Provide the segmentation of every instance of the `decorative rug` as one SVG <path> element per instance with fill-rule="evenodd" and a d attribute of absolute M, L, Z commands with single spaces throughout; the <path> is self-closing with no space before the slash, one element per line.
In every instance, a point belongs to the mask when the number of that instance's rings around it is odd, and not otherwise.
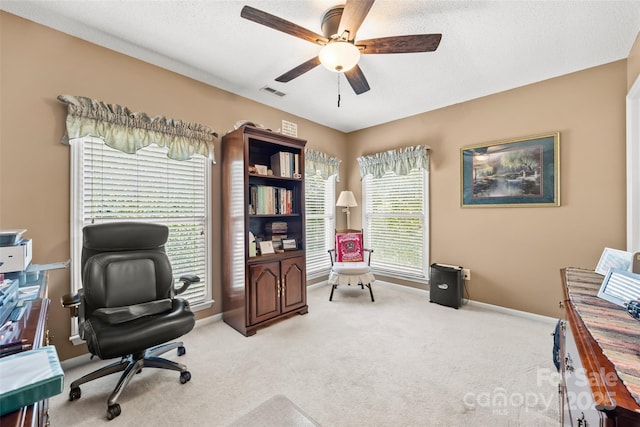
<path fill-rule="evenodd" d="M 605 277 L 592 271 L 573 268 L 566 268 L 566 275 L 569 298 L 576 304 L 576 310 L 593 337 L 598 343 L 604 353 L 614 366 L 618 375 L 635 400 L 640 406 L 640 323 L 634 319 L 622 308 L 597 296 L 599 290 Z"/>
<path fill-rule="evenodd" d="M 258 426 L 269 427 L 317 427 L 321 426 L 308 416 L 284 395 L 277 395 L 264 402 L 254 409 L 231 424 L 229 427 L 254 427 Z"/>

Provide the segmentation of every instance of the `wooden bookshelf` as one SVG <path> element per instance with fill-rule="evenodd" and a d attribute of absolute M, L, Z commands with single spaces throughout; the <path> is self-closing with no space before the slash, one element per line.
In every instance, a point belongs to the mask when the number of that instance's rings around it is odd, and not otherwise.
<path fill-rule="evenodd" d="M 250 126 L 244 126 L 225 135 L 222 140 L 222 193 L 223 285 L 222 308 L 224 321 L 244 335 L 249 336 L 255 334 L 257 329 L 294 314 L 304 314 L 308 311 L 306 295 L 304 174 L 304 148 L 306 141 Z M 259 243 L 254 254 L 252 247 L 251 235 L 260 241 L 271 241 L 275 253 L 261 253 Z M 283 236 L 296 241 L 296 249 L 285 251 L 279 247 L 279 241 Z M 273 174 L 274 168 L 279 174 Z"/>

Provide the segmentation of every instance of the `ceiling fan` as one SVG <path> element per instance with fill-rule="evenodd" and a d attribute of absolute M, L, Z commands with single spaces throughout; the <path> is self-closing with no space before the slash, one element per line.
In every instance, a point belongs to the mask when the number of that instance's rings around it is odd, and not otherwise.
<path fill-rule="evenodd" d="M 426 34 L 384 37 L 365 40 L 356 40 L 356 34 L 375 0 L 346 0 L 345 4 L 332 7 L 323 14 L 321 24 L 323 36 L 298 25 L 250 6 L 244 6 L 241 12 L 241 17 L 322 46 L 318 55 L 274 79 L 279 82 L 288 82 L 322 64 L 331 71 L 343 73 L 356 94 L 361 94 L 368 91 L 370 87 L 358 63 L 361 54 L 382 54 L 428 52 L 437 50 L 442 34 Z"/>

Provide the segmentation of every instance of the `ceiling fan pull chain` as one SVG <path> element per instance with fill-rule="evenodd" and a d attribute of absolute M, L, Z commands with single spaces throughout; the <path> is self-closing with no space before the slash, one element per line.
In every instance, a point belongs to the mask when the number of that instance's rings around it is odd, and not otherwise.
<path fill-rule="evenodd" d="M 338 83 L 338 92 L 337 107 L 340 108 L 340 103 L 341 99 L 340 92 L 340 75 L 343 73 L 337 73 Z"/>

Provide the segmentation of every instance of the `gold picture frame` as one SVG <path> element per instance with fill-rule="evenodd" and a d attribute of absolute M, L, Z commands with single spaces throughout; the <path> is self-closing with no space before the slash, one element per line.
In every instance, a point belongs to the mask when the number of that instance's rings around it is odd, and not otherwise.
<path fill-rule="evenodd" d="M 474 145 L 461 148 L 460 158 L 461 166 L 461 191 L 460 198 L 462 207 L 555 207 L 560 206 L 560 132 L 544 134 Z"/>

